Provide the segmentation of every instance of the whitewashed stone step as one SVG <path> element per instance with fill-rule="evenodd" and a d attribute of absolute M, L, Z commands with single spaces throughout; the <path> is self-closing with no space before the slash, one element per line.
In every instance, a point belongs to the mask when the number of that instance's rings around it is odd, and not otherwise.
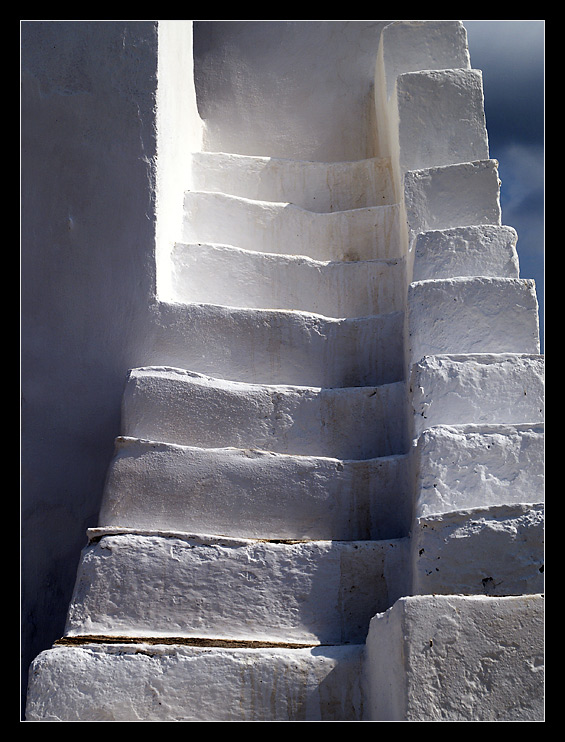
<path fill-rule="evenodd" d="M 367 644 L 367 694 L 365 698 L 366 719 L 376 721 L 544 721 L 544 641 L 545 637 L 544 600 L 542 595 L 527 595 L 518 597 L 470 596 L 426 596 L 404 597 L 389 610 L 372 618 Z"/>
<path fill-rule="evenodd" d="M 178 369 L 150 367 L 131 370 L 123 397 L 122 432 L 125 436 L 206 448 L 233 446 L 240 448 L 256 448 L 281 453 L 354 459 L 362 459 L 405 453 L 407 441 L 403 414 L 390 414 L 405 409 L 405 385 L 401 382 L 384 386 L 326 389 L 309 387 L 256 385 L 213 378 Z"/>
<path fill-rule="evenodd" d="M 249 449 L 219 448 L 204 449 L 129 438 L 119 438 L 106 480 L 98 523 L 102 527 L 119 527 L 207 533 L 252 539 L 353 540 L 399 538 L 408 535 L 411 516 L 410 500 L 411 484 L 408 457 L 404 455 L 357 461 L 305 456 L 290 456 Z"/>
<path fill-rule="evenodd" d="M 456 278 L 420 281 L 410 284 L 407 304 L 410 357 L 412 364 L 427 355 L 440 354 L 487 353 L 540 353 L 539 339 L 538 306 L 534 282 L 530 280 L 507 278 L 473 277 Z"/>
<path fill-rule="evenodd" d="M 180 534 L 120 533 L 106 535 L 102 529 L 93 529 L 88 535 L 99 538 L 84 549 L 78 571 L 75 591 L 69 607 L 65 636 L 95 635 L 137 637 L 174 637 L 332 644 L 363 643 L 371 617 L 390 606 L 407 588 L 408 540 L 340 542 L 334 541 L 294 542 L 271 542 Z"/>
<path fill-rule="evenodd" d="M 390 159 L 372 158 L 349 162 L 314 162 L 216 152 L 198 152 L 193 154 L 191 166 L 192 184 L 195 191 L 219 192 L 248 199 L 292 203 L 304 209 L 321 213 L 392 204 L 394 200 Z"/>
<path fill-rule="evenodd" d="M 428 356 L 412 366 L 410 386 L 413 411 L 414 435 L 415 439 L 426 429 L 436 425 L 541 423 L 544 419 L 544 357 L 536 354 L 472 354 Z"/>
<path fill-rule="evenodd" d="M 222 648 L 140 643 L 133 644 L 112 644 L 73 646 L 56 646 L 40 654 L 33 664 L 27 706 L 27 721 L 230 721 L 361 721 L 363 709 L 361 688 L 364 645 L 300 648 L 270 647 L 260 648 L 231 647 Z"/>
<path fill-rule="evenodd" d="M 180 302 L 199 302 L 240 307 L 301 310 L 331 317 L 358 317 L 403 311 L 406 289 L 405 264 L 403 260 L 340 262 L 320 262 L 304 257 L 275 255 L 245 250 L 228 246 L 203 244 L 176 244 L 172 254 L 172 300 Z"/>
<path fill-rule="evenodd" d="M 439 425 L 426 429 L 419 437 L 415 451 L 417 484 L 415 515 L 424 517 L 430 515 L 485 506 L 525 503 L 538 503 L 544 501 L 544 468 L 545 440 L 543 423 L 516 425 L 461 425 L 449 426 Z"/>
<path fill-rule="evenodd" d="M 391 259 L 401 256 L 398 205 L 377 206 L 329 213 L 315 213 L 287 203 L 251 200 L 219 193 L 189 191 L 184 196 L 184 214 L 180 242 L 224 244 L 260 252 L 293 255 L 301 255 L 324 261 Z"/>
<path fill-rule="evenodd" d="M 155 307 L 153 324 L 147 331 L 143 356 L 145 365 L 165 365 L 191 369 L 199 373 L 250 383 L 311 385 L 326 387 L 341 387 L 386 384 L 404 379 L 404 313 L 400 312 L 361 318 L 329 318 L 318 315 L 294 311 L 246 309 L 206 304 L 184 304 L 160 303 Z"/>
<path fill-rule="evenodd" d="M 499 225 L 473 225 L 450 229 L 426 231 L 415 236 L 413 251 L 414 255 L 412 280 L 416 282 L 431 279 L 441 279 L 462 276 L 484 276 L 514 278 L 519 278 L 519 263 L 516 248 L 518 237 L 516 231 L 511 227 Z"/>
<path fill-rule="evenodd" d="M 542 593 L 544 589 L 544 512 L 542 504 L 507 504 L 418 517 L 412 529 L 412 567 L 413 581 L 411 594 L 517 595 Z"/>

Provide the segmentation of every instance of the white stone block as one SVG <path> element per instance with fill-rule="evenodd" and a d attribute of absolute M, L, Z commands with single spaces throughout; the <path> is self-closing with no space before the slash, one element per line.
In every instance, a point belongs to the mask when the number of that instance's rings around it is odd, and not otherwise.
<path fill-rule="evenodd" d="M 500 182 L 498 176 L 498 163 L 494 160 L 483 160 L 467 163 L 409 171 L 404 176 L 404 197 L 410 241 L 420 232 L 475 225 L 499 225 L 501 220 L 500 197 Z"/>
<path fill-rule="evenodd" d="M 103 530 L 92 530 L 89 535 L 100 537 L 84 549 L 68 614 L 65 636 L 179 637 L 330 644 L 362 643 L 365 639 L 370 619 L 376 612 L 385 610 L 407 589 L 407 540 L 340 542 L 332 541 L 298 542 L 272 542 L 160 533 L 156 534 L 122 533 L 105 535 Z"/>
<path fill-rule="evenodd" d="M 361 721 L 363 708 L 360 683 L 364 645 L 304 648 L 267 647 L 263 648 L 223 648 L 141 643 L 56 646 L 40 654 L 31 668 L 26 721 L 200 721 L 204 722 L 319 721 Z"/>
<path fill-rule="evenodd" d="M 410 387 L 414 418 L 414 437 L 418 437 L 425 429 L 438 425 L 481 424 L 515 424 L 544 422 L 544 356 L 532 354 L 475 354 L 471 355 L 445 355 L 425 357 L 412 367 Z"/>
<path fill-rule="evenodd" d="M 398 165 L 401 172 L 489 159 L 488 139 L 485 122 L 481 71 L 461 69 L 447 69 L 411 72 L 400 75 L 396 82 L 396 98 L 398 126 L 394 134 L 397 141 L 393 144 L 399 159 Z"/>
<path fill-rule="evenodd" d="M 473 508 L 515 503 L 538 503 L 544 501 L 544 427 L 542 423 L 518 425 L 486 425 L 434 426 L 424 431 L 419 438 L 415 449 L 416 465 L 416 499 L 415 512 L 417 517 Z"/>
<path fill-rule="evenodd" d="M 306 256 L 318 260 L 364 260 L 397 258 L 402 254 L 399 236 L 399 205 L 378 206 L 328 213 L 311 212 L 289 203 L 251 200 L 224 194 L 191 191 L 185 194 L 183 224 L 180 241 L 187 242 L 224 244 L 245 249 L 269 253 Z"/>
<path fill-rule="evenodd" d="M 390 416 L 390 407 L 401 410 L 406 403 L 404 382 L 376 387 L 359 387 L 327 389 L 304 387 L 256 385 L 216 379 L 177 369 L 165 368 L 141 368 L 130 371 L 123 398 L 122 434 L 126 436 L 207 448 L 234 446 L 240 448 L 256 448 L 279 453 L 358 459 L 405 453 L 407 442 L 403 415 Z"/>
<path fill-rule="evenodd" d="M 319 262 L 306 257 L 273 255 L 226 246 L 202 244 L 176 244 L 172 257 L 172 300 L 180 302 L 207 302 L 220 305 L 253 308 L 300 310 L 331 317 L 359 317 L 403 310 L 406 288 L 404 260 L 386 260 L 343 262 Z"/>
<path fill-rule="evenodd" d="M 437 279 L 415 282 L 409 285 L 407 302 L 410 360 L 413 364 L 427 355 L 441 354 L 486 353 L 539 353 L 539 339 L 538 306 L 534 282 L 530 280 L 505 278 L 479 277 L 461 277 L 449 279 Z"/>
<path fill-rule="evenodd" d="M 400 599 L 390 610 L 373 618 L 368 636 L 366 667 L 368 690 L 365 703 L 369 721 L 544 721 L 544 628 L 543 597 L 537 594 L 517 597 L 443 596 L 408 597 Z"/>
<path fill-rule="evenodd" d="M 328 387 L 340 387 L 384 384 L 398 381 L 404 377 L 404 316 L 402 312 L 359 318 L 329 318 L 301 312 L 224 307 L 216 305 L 159 303 L 154 309 L 154 321 L 147 331 L 143 353 L 144 365 L 167 365 L 189 369 L 203 374 L 252 383 L 310 385 Z"/>
<path fill-rule="evenodd" d="M 450 278 L 461 276 L 482 276 L 519 278 L 519 263 L 516 249 L 517 233 L 512 227 L 491 225 L 479 225 L 450 229 L 429 231 L 418 234 L 415 238 L 413 248 L 413 281 Z"/>
<path fill-rule="evenodd" d="M 418 517 L 414 524 L 411 537 L 412 545 L 413 594 L 481 594 L 502 596 L 544 592 L 544 520 L 543 505 L 509 504 Z"/>
<path fill-rule="evenodd" d="M 466 30 L 460 21 L 396 21 L 387 25 L 382 31 L 379 52 L 379 63 L 381 67 L 387 97 L 392 96 L 397 77 L 403 73 L 424 70 L 467 69 L 471 66 L 467 43 Z"/>
<path fill-rule="evenodd" d="M 219 534 L 232 537 L 269 539 L 352 540 L 398 538 L 408 535 L 411 515 L 411 482 L 407 455 L 357 461 L 305 456 L 290 456 L 247 449 L 202 449 L 120 437 L 116 442 L 116 451 L 108 471 L 98 523 L 102 527 L 119 527 Z"/>
<path fill-rule="evenodd" d="M 317 162 L 212 152 L 199 152 L 192 155 L 192 184 L 195 191 L 219 192 L 253 200 L 291 203 L 304 209 L 320 213 L 394 204 L 390 159 L 372 158 L 349 162 Z"/>

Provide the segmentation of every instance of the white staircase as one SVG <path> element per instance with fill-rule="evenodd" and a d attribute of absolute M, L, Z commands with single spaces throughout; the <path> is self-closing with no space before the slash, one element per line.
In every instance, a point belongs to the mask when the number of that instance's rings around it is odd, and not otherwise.
<path fill-rule="evenodd" d="M 496 163 L 488 159 L 478 73 L 463 67 L 459 24 L 398 22 L 386 27 L 381 44 L 381 115 L 385 116 L 390 151 L 384 157 L 346 163 L 317 163 L 207 152 L 193 156 L 195 190 L 186 194 L 184 231 L 171 254 L 173 299 L 160 305 L 148 365 L 131 370 L 124 393 L 122 433 L 109 471 L 99 523 L 84 551 L 63 639 L 33 664 L 27 718 L 48 720 L 205 721 L 292 721 L 433 720 L 439 712 L 424 667 L 420 689 L 409 659 L 421 621 L 439 620 L 459 593 L 458 617 L 489 596 L 488 610 L 504 614 L 508 601 L 527 594 L 536 606 L 542 590 L 543 364 L 539 353 L 536 300 L 532 283 L 518 278 L 514 230 L 500 225 Z M 394 71 L 389 36 L 435 39 L 439 70 L 427 70 L 427 59 L 415 59 L 410 70 Z M 420 147 L 413 148 L 410 107 L 434 95 L 440 85 L 442 106 L 431 111 L 430 128 L 419 129 Z M 463 153 L 437 134 L 437 126 L 451 132 L 464 119 Z M 433 596 L 434 608 L 410 612 L 411 602 Z M 412 622 L 394 624 L 404 604 Z M 466 709 L 454 703 L 452 718 L 465 718 Z M 498 696 L 479 713 L 493 715 Z M 515 681 L 532 696 L 531 681 Z M 523 609 L 524 624 L 538 613 Z"/>

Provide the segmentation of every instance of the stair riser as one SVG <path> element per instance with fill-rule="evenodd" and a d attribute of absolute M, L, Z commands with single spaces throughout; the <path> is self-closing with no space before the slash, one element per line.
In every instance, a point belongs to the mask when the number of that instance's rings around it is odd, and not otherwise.
<path fill-rule="evenodd" d="M 403 415 L 390 416 L 391 407 L 400 410 L 406 404 L 404 383 L 372 387 L 356 387 L 345 389 L 315 389 L 303 387 L 263 386 L 232 383 L 173 370 L 137 369 L 131 372 L 123 398 L 122 432 L 125 436 L 206 448 L 233 446 L 240 448 L 254 448 L 281 453 L 352 459 L 362 459 L 406 453 L 407 441 Z"/>
<path fill-rule="evenodd" d="M 66 636 L 89 634 L 137 636 L 227 637 L 231 639 L 333 644 L 363 643 L 371 616 L 391 606 L 406 585 L 407 541 L 277 543 L 149 535 L 121 534 L 104 536 L 84 549 L 68 616 Z"/>
<path fill-rule="evenodd" d="M 184 201 L 184 216 L 181 241 L 189 243 L 217 243 L 266 253 L 300 255 L 323 261 L 393 259 L 401 257 L 402 253 L 399 231 L 399 209 L 397 205 L 372 207 L 341 212 L 322 214 L 307 211 L 290 204 L 245 200 L 219 193 L 187 192 Z"/>
<path fill-rule="evenodd" d="M 188 305 L 160 303 L 155 309 L 154 322 L 147 335 L 143 358 L 145 365 L 168 365 L 235 381 L 263 384 L 291 384 L 324 387 L 368 386 L 400 381 L 404 376 L 404 316 L 401 312 L 358 319 L 333 319 L 296 312 L 240 309 L 197 304 Z"/>
<path fill-rule="evenodd" d="M 276 721 L 362 721 L 362 678 L 363 646 L 329 647 L 306 649 L 225 649 L 116 644 L 99 646 L 57 647 L 40 654 L 32 667 L 27 709 L 28 721 Z"/>
<path fill-rule="evenodd" d="M 251 450 L 190 448 L 130 439 L 120 439 L 108 473 L 98 525 L 220 534 L 233 537 L 271 539 L 350 540 L 397 538 L 407 536 L 410 520 L 410 482 L 409 463 L 406 456 L 357 461 L 274 455 Z"/>
<path fill-rule="evenodd" d="M 172 300 L 182 302 L 200 302 L 239 307 L 300 310 L 330 317 L 359 317 L 403 311 L 406 288 L 404 263 L 400 261 L 379 261 L 323 263 L 285 256 L 273 256 L 213 245 L 177 245 L 173 253 L 172 282 Z"/>
<path fill-rule="evenodd" d="M 393 204 L 393 196 L 390 161 L 386 159 L 372 159 L 340 163 L 336 162 L 328 163 L 287 160 L 220 153 L 200 152 L 193 154 L 191 172 L 193 189 L 197 191 L 219 192 L 249 199 L 291 203 L 307 210 L 322 213 Z"/>

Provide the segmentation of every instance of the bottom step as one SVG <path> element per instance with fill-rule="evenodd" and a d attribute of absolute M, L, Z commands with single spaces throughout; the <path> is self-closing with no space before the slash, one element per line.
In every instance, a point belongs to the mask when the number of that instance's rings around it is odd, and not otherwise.
<path fill-rule="evenodd" d="M 31 668 L 26 721 L 360 721 L 362 713 L 362 662 L 364 645 L 310 647 L 306 648 L 227 648 L 156 644 L 117 644 L 54 646 L 38 656 Z"/>

